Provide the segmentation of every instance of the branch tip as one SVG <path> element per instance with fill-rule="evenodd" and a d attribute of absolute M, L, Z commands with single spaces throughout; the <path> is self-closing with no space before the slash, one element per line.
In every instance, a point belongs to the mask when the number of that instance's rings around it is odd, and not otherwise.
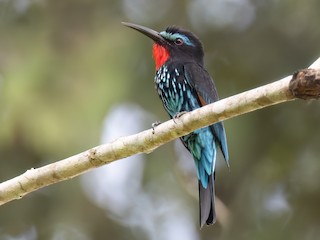
<path fill-rule="evenodd" d="M 319 99 L 320 97 L 320 69 L 304 69 L 294 73 L 291 80 L 289 85 L 289 89 L 293 96 L 304 100 Z"/>

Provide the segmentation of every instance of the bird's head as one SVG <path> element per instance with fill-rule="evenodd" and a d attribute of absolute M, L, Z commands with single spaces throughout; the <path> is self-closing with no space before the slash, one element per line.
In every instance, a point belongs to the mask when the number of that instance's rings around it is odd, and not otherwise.
<path fill-rule="evenodd" d="M 136 24 L 123 22 L 122 24 L 126 26 L 136 30 L 142 33 L 150 38 L 154 41 L 153 50 L 153 55 L 157 69 L 163 65 L 169 58 L 173 60 L 184 61 L 194 61 L 203 66 L 203 49 L 202 44 L 198 38 L 193 33 L 178 27 L 173 26 L 168 28 L 164 31 L 158 32 L 149 28 Z"/>

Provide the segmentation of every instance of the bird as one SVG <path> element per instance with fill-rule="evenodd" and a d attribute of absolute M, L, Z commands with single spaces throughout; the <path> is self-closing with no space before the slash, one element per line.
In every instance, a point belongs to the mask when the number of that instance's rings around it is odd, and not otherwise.
<path fill-rule="evenodd" d="M 170 118 L 174 119 L 183 113 L 191 111 L 219 100 L 214 82 L 207 71 L 204 66 L 204 51 L 202 43 L 194 33 L 177 26 L 169 26 L 164 31 L 158 32 L 147 27 L 132 23 L 122 22 L 122 24 L 139 32 L 152 39 L 154 41 L 152 50 L 155 63 L 155 75 L 154 80 L 156 90 Z M 210 225 L 216 223 L 215 198 L 215 189 L 214 185 L 215 177 L 215 168 L 218 146 L 220 148 L 227 165 L 229 168 L 229 159 L 226 134 L 223 122 L 219 122 L 212 125 L 196 130 L 189 134 L 180 138 L 183 144 L 192 155 L 195 163 L 198 180 L 199 196 L 199 207 L 200 229 L 205 225 Z"/>

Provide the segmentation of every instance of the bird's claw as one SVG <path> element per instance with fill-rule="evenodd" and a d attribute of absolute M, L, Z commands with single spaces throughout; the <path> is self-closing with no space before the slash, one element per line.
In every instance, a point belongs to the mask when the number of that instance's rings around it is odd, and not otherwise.
<path fill-rule="evenodd" d="M 152 123 L 151 127 L 152 125 L 152 133 L 155 134 L 155 127 L 159 126 L 161 123 L 160 121 L 155 121 L 157 122 Z"/>
<path fill-rule="evenodd" d="M 179 112 L 174 115 L 173 118 L 172 118 L 175 123 L 177 122 L 174 120 L 180 117 L 186 113 L 188 112 L 186 111 L 181 111 L 183 112 Z"/>

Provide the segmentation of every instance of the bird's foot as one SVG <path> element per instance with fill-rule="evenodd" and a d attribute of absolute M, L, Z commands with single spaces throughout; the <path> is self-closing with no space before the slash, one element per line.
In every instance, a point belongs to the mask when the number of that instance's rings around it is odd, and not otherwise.
<path fill-rule="evenodd" d="M 183 112 L 179 112 L 174 115 L 173 118 L 172 118 L 175 123 L 176 123 L 175 119 L 179 118 L 186 113 L 188 112 L 186 111 L 181 111 Z"/>
<path fill-rule="evenodd" d="M 152 125 L 152 133 L 155 134 L 155 127 L 159 126 L 161 123 L 160 121 L 155 121 L 157 122 L 152 123 L 151 127 Z"/>

